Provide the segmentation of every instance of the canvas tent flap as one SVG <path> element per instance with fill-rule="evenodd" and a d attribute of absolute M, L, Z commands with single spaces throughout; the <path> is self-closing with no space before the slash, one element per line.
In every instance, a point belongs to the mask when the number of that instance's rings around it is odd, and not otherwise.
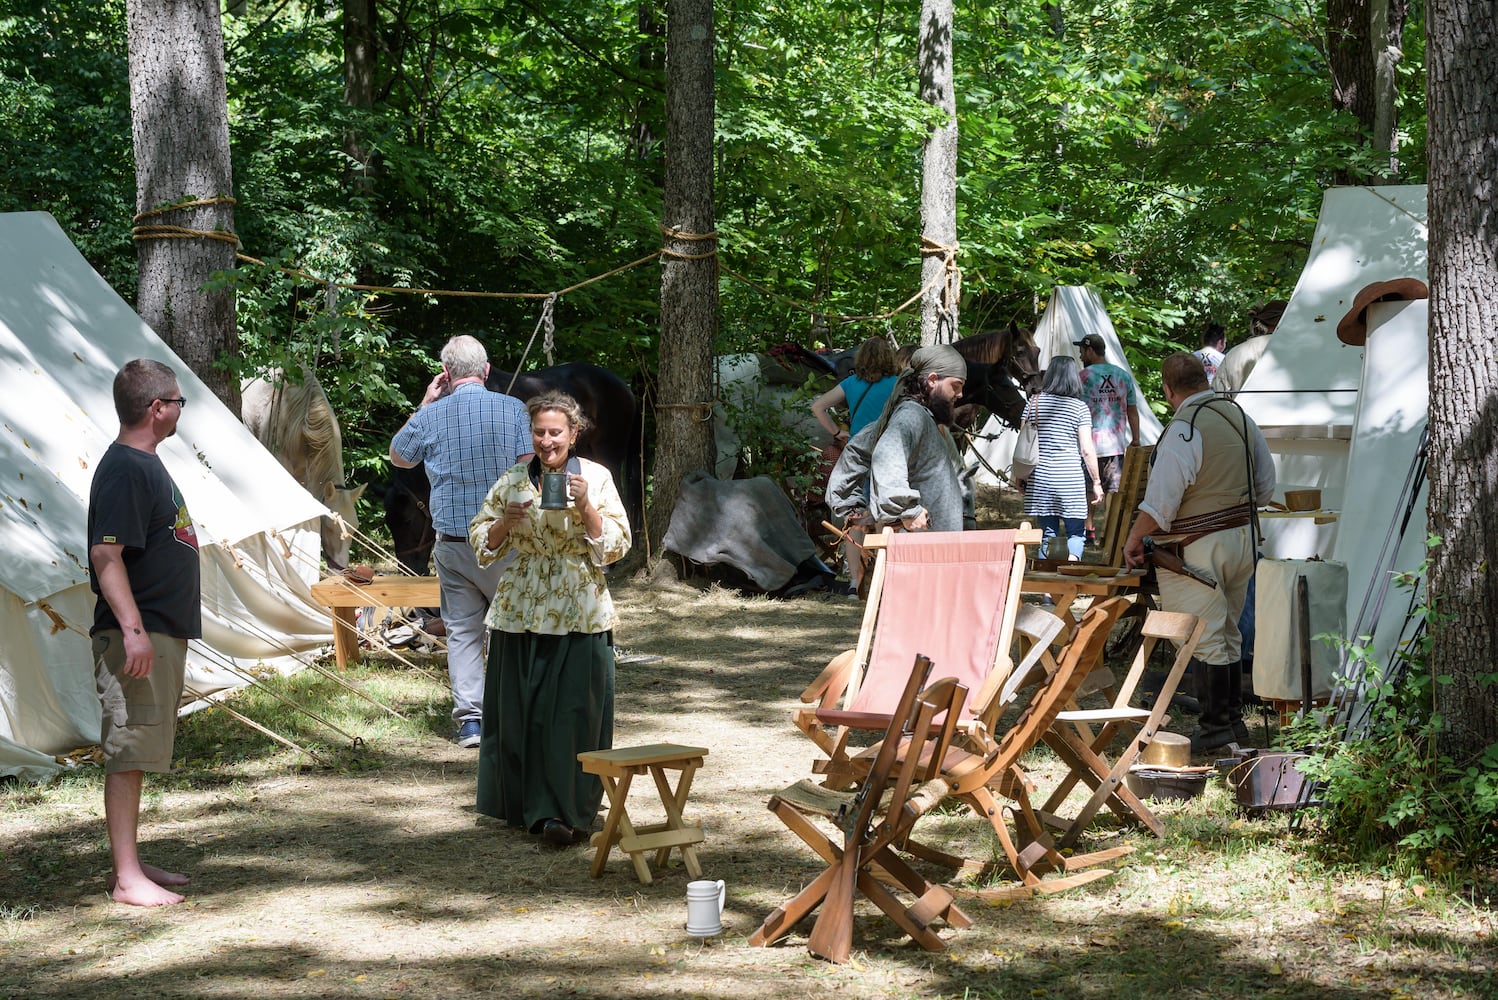
<path fill-rule="evenodd" d="M 1074 344 L 1090 333 L 1100 336 L 1106 345 L 1106 362 L 1127 370 L 1137 385 L 1139 380 L 1132 369 L 1100 295 L 1091 286 L 1058 286 L 1036 328 L 1035 337 L 1039 351 L 1039 364 L 1043 370 L 1055 356 L 1068 356 L 1080 362 L 1080 349 Z M 1141 444 L 1152 445 L 1157 441 L 1164 426 L 1142 397 L 1138 402 Z"/>
<path fill-rule="evenodd" d="M 1349 456 L 1364 378 L 1364 349 L 1340 342 L 1335 329 L 1366 286 L 1403 277 L 1426 279 L 1426 192 L 1424 186 L 1333 187 L 1326 191 L 1304 269 L 1275 332 L 1236 400 L 1263 430 L 1276 463 L 1277 492 L 1314 488 L 1321 490 L 1323 507 L 1340 510 L 1360 498 L 1348 491 Z M 1264 552 L 1276 558 L 1332 557 L 1342 536 L 1357 545 L 1359 517 L 1346 513 L 1337 523 L 1319 526 L 1308 520 L 1266 521 Z M 1356 592 L 1361 584 L 1355 576 L 1350 587 Z"/>
<path fill-rule="evenodd" d="M 1410 595 L 1390 589 L 1379 615 L 1364 606 L 1372 589 L 1385 585 L 1392 572 L 1416 572 L 1424 557 L 1426 495 L 1422 490 L 1409 500 L 1409 522 L 1400 541 L 1396 527 L 1406 514 L 1399 498 L 1428 419 L 1428 304 L 1425 300 L 1375 303 L 1367 308 L 1367 340 L 1361 347 L 1345 345 L 1336 335 L 1336 327 L 1367 286 L 1402 278 L 1427 279 L 1426 189 L 1422 186 L 1332 188 L 1326 192 L 1307 261 L 1279 325 L 1236 401 L 1261 425 L 1275 460 L 1279 490 L 1321 488 L 1323 508 L 1340 511 L 1336 523 L 1317 527 L 1312 519 L 1265 520 L 1264 554 L 1280 559 L 1330 558 L 1348 565 L 1347 628 L 1375 636 L 1375 656 L 1386 664 L 1408 609 Z"/>
<path fill-rule="evenodd" d="M 239 421 L 92 269 L 51 217 L 44 213 L 0 214 L 0 521 L 0 630 L 0 773 L 37 776 L 38 760 L 99 740 L 99 718 L 87 630 L 92 622 L 93 598 L 88 587 L 86 513 L 90 482 L 100 458 L 119 430 L 112 399 L 112 381 L 119 367 L 134 357 L 155 358 L 176 370 L 187 405 L 177 435 L 162 444 L 158 452 L 182 491 L 198 532 L 203 580 L 205 639 L 190 646 L 188 669 L 193 690 L 213 691 L 246 683 L 236 668 L 265 665 L 286 671 L 300 666 L 295 655 L 330 641 L 330 617 L 309 595 L 318 573 L 317 519 L 327 510 L 295 482 Z"/>
<path fill-rule="evenodd" d="M 1347 564 L 1349 572 L 1348 624 L 1359 632 L 1373 636 L 1377 661 L 1387 665 L 1411 597 L 1387 578 L 1390 572 L 1415 572 L 1425 559 L 1427 493 L 1423 484 L 1410 500 L 1409 519 L 1401 539 L 1397 530 L 1405 515 L 1400 493 L 1418 449 L 1428 419 L 1428 302 L 1422 301 L 1379 303 L 1370 307 L 1361 400 L 1351 441 L 1342 518 L 1346 523 L 1338 538 L 1334 558 Z M 1371 588 L 1388 583 L 1383 612 L 1374 618 L 1371 606 L 1365 608 Z"/>

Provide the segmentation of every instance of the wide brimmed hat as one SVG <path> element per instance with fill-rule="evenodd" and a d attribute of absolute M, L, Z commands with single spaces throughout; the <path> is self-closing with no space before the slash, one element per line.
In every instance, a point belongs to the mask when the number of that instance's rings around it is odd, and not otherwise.
<path fill-rule="evenodd" d="M 1367 308 L 1373 303 L 1383 301 L 1408 301 L 1428 298 L 1428 288 L 1424 281 L 1410 276 L 1367 284 L 1356 295 L 1351 307 L 1338 323 L 1336 331 L 1339 340 L 1351 346 L 1363 346 L 1367 338 Z"/>

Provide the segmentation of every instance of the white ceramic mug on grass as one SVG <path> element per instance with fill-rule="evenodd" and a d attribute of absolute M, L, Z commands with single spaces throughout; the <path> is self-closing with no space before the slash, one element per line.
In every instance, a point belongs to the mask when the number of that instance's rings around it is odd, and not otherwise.
<path fill-rule="evenodd" d="M 726 897 L 726 888 L 723 880 L 704 880 L 691 881 L 687 885 L 687 898 L 688 914 L 686 930 L 689 935 L 695 937 L 713 937 L 722 933 L 721 919 Z"/>

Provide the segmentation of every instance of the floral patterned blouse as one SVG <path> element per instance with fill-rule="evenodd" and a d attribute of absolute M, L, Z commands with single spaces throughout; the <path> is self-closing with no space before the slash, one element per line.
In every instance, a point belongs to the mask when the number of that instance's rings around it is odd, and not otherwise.
<path fill-rule="evenodd" d="M 628 519 L 610 472 L 602 465 L 580 458 L 581 473 L 587 479 L 589 495 L 602 518 L 602 537 L 589 540 L 577 509 L 541 510 L 539 490 L 531 484 L 527 463 L 516 464 L 501 475 L 487 495 L 468 532 L 479 566 L 487 566 L 513 551 L 515 558 L 502 574 L 485 622 L 493 630 L 558 635 L 572 632 L 597 634 L 616 628 L 618 620 L 602 568 L 626 555 L 632 543 Z M 507 503 L 533 501 L 522 520 L 514 526 L 496 550 L 486 547 L 490 524 L 503 519 Z"/>

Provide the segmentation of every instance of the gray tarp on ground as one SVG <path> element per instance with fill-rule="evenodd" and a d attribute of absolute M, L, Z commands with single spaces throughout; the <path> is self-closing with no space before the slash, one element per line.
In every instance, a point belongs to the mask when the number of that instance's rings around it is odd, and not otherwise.
<path fill-rule="evenodd" d="M 801 563 L 818 555 L 815 546 L 798 520 L 795 509 L 782 490 L 768 476 L 744 480 L 719 480 L 698 472 L 684 482 L 662 546 L 698 563 L 714 564 L 725 563 L 743 572 L 765 591 L 777 591 L 789 583 Z"/>

